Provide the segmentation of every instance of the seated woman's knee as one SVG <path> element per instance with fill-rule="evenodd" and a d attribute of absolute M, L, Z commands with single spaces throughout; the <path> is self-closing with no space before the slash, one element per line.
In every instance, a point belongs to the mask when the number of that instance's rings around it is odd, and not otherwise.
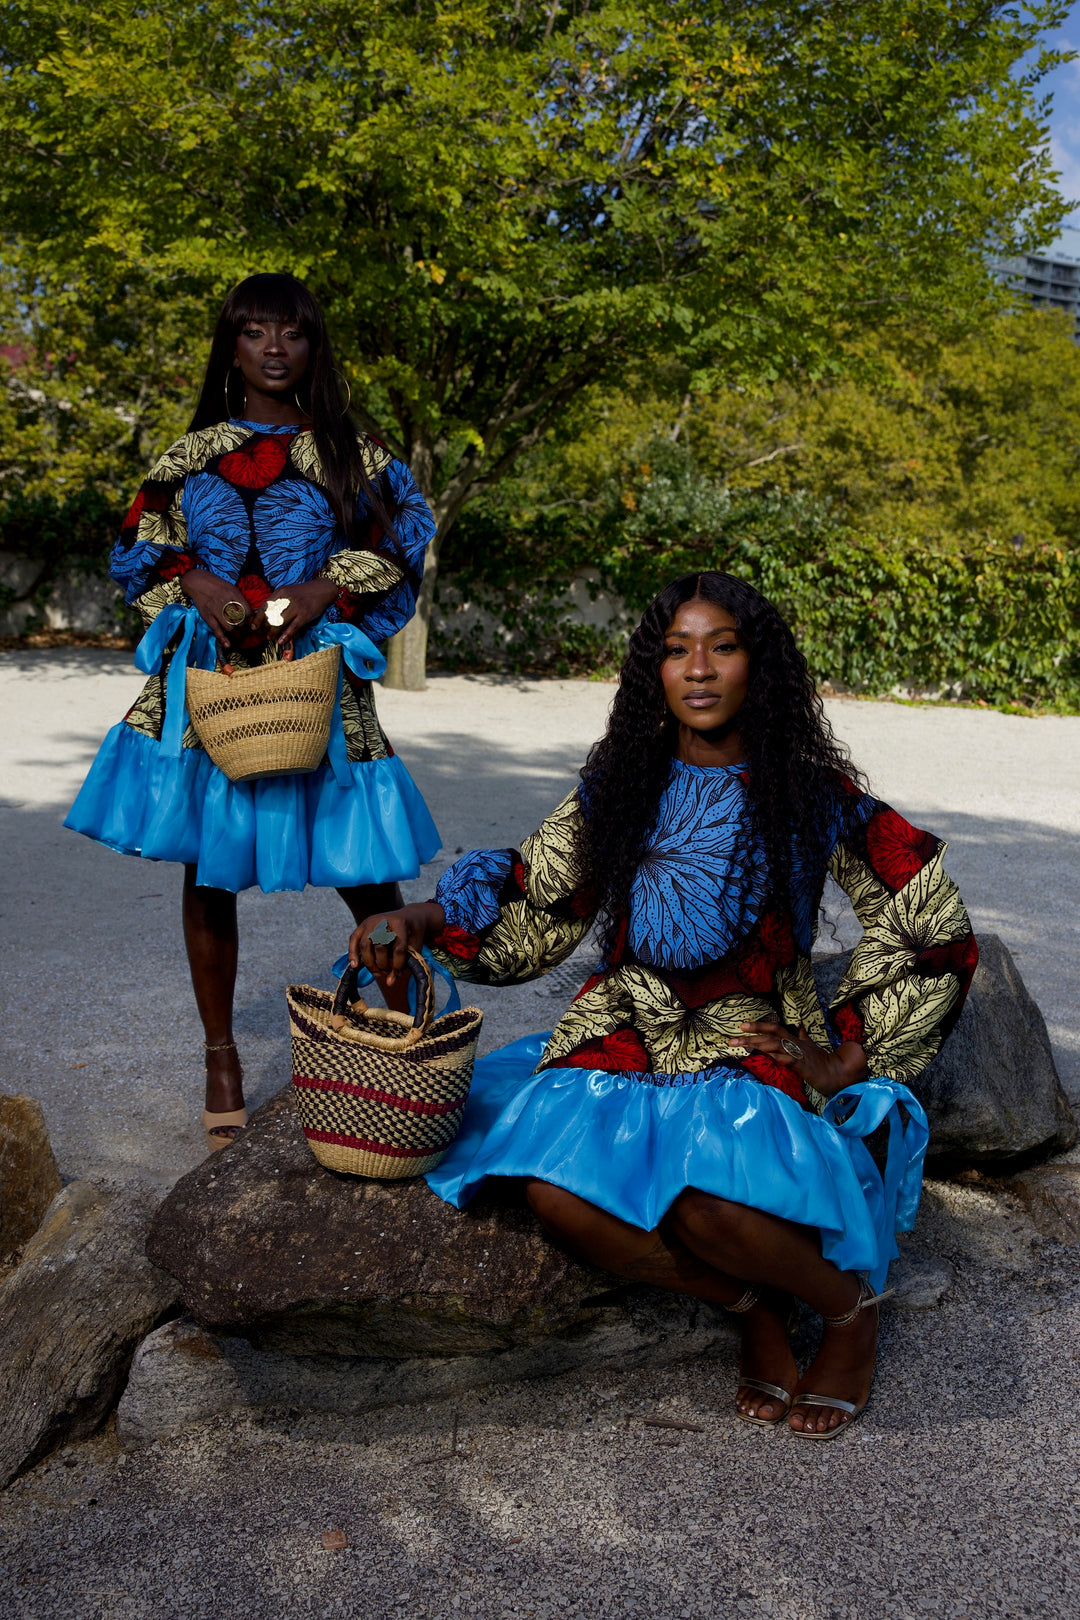
<path fill-rule="evenodd" d="M 525 1196 L 530 1207 L 547 1230 L 560 1235 L 574 1232 L 581 1223 L 582 1201 L 574 1195 L 555 1185 L 536 1179 L 529 1178 L 525 1183 Z"/>
<path fill-rule="evenodd" d="M 688 1189 L 679 1196 L 671 1210 L 671 1218 L 677 1235 L 692 1246 L 695 1242 L 720 1239 L 737 1240 L 750 1212 L 745 1206 L 693 1189 Z"/>

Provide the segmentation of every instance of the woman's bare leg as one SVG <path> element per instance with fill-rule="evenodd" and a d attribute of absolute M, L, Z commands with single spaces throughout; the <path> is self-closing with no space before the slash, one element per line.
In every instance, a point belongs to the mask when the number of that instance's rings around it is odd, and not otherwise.
<path fill-rule="evenodd" d="M 682 1242 L 665 1219 L 657 1229 L 648 1232 L 624 1222 L 571 1193 L 535 1178 L 524 1181 L 526 1198 L 548 1233 L 577 1258 L 628 1279 L 699 1298 L 717 1306 L 731 1306 L 746 1292 L 746 1280 L 700 1259 Z M 743 1328 L 742 1376 L 755 1377 L 791 1390 L 797 1374 L 786 1330 L 787 1298 L 765 1289 L 758 1304 L 738 1316 Z M 782 1416 L 783 1406 L 763 1393 L 740 1387 L 736 1401 L 741 1410 L 769 1422 Z"/>
<path fill-rule="evenodd" d="M 183 892 L 183 930 L 196 1002 L 208 1048 L 222 1047 L 233 1040 L 232 1021 L 238 950 L 236 895 L 228 891 L 196 885 L 196 866 L 186 865 Z M 235 1046 L 206 1052 L 206 1109 L 211 1112 L 230 1112 L 244 1107 L 241 1066 Z"/>
<path fill-rule="evenodd" d="M 394 883 L 340 887 L 337 892 L 345 902 L 357 924 L 380 911 L 391 912 L 400 908 L 403 902 L 399 885 Z M 408 1012 L 408 978 L 399 976 L 394 985 L 387 987 L 384 975 L 376 974 L 375 978 L 387 1006 L 395 1011 Z"/>
<path fill-rule="evenodd" d="M 692 1189 L 680 1196 L 670 1212 L 671 1227 L 680 1242 L 707 1264 L 753 1282 L 792 1292 L 824 1316 L 840 1316 L 856 1305 L 861 1289 L 855 1273 L 843 1272 L 822 1256 L 817 1231 Z M 849 1401 L 861 1406 L 869 1397 L 877 1343 L 877 1310 L 871 1307 L 843 1328 L 825 1328 L 819 1353 L 800 1381 L 800 1389 Z M 850 1419 L 836 1407 L 797 1408 L 788 1420 L 793 1430 L 826 1431 Z"/>

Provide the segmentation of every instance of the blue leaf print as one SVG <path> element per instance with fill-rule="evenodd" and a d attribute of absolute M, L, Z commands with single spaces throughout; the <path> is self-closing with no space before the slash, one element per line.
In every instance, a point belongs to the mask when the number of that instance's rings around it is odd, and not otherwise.
<path fill-rule="evenodd" d="M 628 942 L 640 962 L 671 968 L 691 968 L 722 958 L 755 922 L 766 891 L 764 864 L 747 837 L 744 787 L 733 769 L 699 770 L 676 761 L 640 866 L 631 888 Z"/>
<path fill-rule="evenodd" d="M 264 566 L 264 575 L 272 586 L 277 587 L 308 580 L 315 576 L 333 552 L 343 544 L 343 537 L 327 498 L 316 486 L 298 478 L 281 479 L 256 499 L 254 506 L 254 525 L 256 544 Z"/>
<path fill-rule="evenodd" d="M 215 474 L 204 472 L 187 477 L 182 496 L 182 508 L 187 525 L 189 548 L 200 564 L 221 578 L 236 581 L 251 541 L 251 528 L 243 498 L 236 488 Z"/>
<path fill-rule="evenodd" d="M 474 850 L 462 856 L 441 876 L 436 891 L 436 899 L 443 909 L 448 923 L 475 934 L 483 931 L 499 918 L 499 894 L 510 872 L 516 852 L 512 850 Z"/>

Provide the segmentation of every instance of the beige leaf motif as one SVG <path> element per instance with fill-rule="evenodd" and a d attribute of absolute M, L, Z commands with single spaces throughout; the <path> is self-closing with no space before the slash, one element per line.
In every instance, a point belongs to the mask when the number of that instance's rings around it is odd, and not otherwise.
<path fill-rule="evenodd" d="M 835 848 L 828 864 L 830 874 L 847 895 L 863 928 L 872 922 L 891 897 L 891 893 L 863 861 L 841 842 Z"/>
<path fill-rule="evenodd" d="M 872 1074 L 884 1073 L 896 1078 L 916 1077 L 940 1046 L 940 1025 L 955 1002 L 960 987 L 954 974 L 944 974 L 937 977 L 911 976 L 895 981 L 882 991 L 875 991 L 859 999 L 859 1008 L 866 1030 L 865 1045 Z"/>
<path fill-rule="evenodd" d="M 549 913 L 538 911 L 524 899 L 509 902 L 501 908 L 498 919 L 484 940 L 477 966 L 483 970 L 491 983 L 527 982 L 556 966 L 570 955 L 583 936 L 587 926 L 587 920 L 553 918 Z"/>
<path fill-rule="evenodd" d="M 576 791 L 569 794 L 544 821 L 538 831 L 524 841 L 521 852 L 526 874 L 526 892 L 531 902 L 538 907 L 548 907 L 571 896 L 580 883 L 580 861 L 578 851 L 581 826 L 581 811 Z"/>
<path fill-rule="evenodd" d="M 866 931 L 855 951 L 834 998 L 833 1005 L 883 985 L 910 971 L 919 951 L 961 938 L 968 932 L 969 921 L 954 882 L 944 873 L 939 852 L 899 891 Z"/>

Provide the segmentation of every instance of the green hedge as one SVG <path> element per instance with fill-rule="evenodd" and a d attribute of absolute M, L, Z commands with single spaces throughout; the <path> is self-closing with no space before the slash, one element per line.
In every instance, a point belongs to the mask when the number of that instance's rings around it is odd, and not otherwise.
<path fill-rule="evenodd" d="M 825 504 L 809 496 L 734 496 L 700 476 L 686 454 L 663 444 L 638 457 L 638 481 L 598 489 L 575 506 L 512 505 L 512 486 L 465 517 L 452 537 L 444 565 L 454 572 L 456 586 L 499 613 L 509 632 L 502 660 L 508 667 L 608 673 L 618 661 L 625 635 L 602 636 L 559 619 L 558 594 L 573 570 L 591 565 L 602 587 L 626 604 L 628 625 L 663 584 L 686 572 L 715 567 L 747 579 L 774 601 L 792 625 L 816 679 L 871 696 L 902 691 L 963 698 L 1003 707 L 1080 713 L 1080 551 L 1074 548 L 1023 547 L 989 541 L 960 553 L 932 544 L 855 533 L 839 524 Z M 461 661 L 461 648 L 443 647 L 448 661 Z"/>

